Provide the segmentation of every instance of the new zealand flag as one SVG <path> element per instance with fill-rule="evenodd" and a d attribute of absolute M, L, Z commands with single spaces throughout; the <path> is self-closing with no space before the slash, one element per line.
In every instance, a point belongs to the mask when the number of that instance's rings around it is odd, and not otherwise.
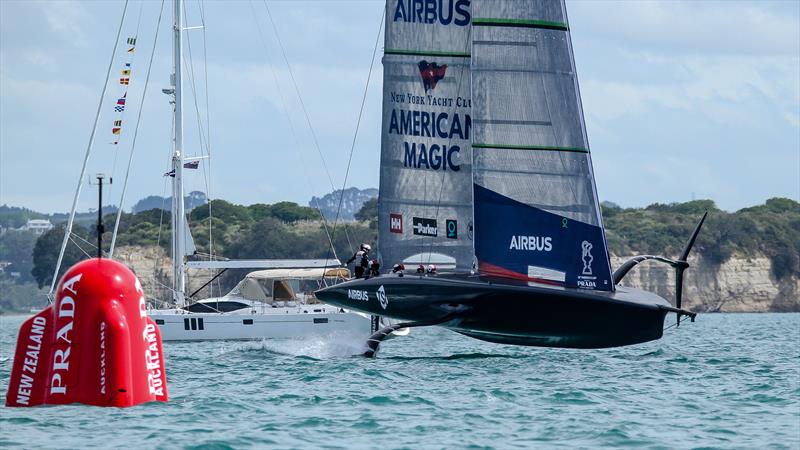
<path fill-rule="evenodd" d="M 441 66 L 434 62 L 429 63 L 423 60 L 418 63 L 418 65 L 425 92 L 435 89 L 437 83 L 445 77 L 446 70 L 448 66 L 446 64 Z"/>

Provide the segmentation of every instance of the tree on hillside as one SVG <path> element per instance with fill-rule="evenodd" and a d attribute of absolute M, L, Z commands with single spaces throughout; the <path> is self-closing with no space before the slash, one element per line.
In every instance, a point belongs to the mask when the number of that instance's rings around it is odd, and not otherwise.
<path fill-rule="evenodd" d="M 216 199 L 210 201 L 211 214 L 214 218 L 218 218 L 227 223 L 249 222 L 253 220 L 247 207 L 229 202 L 223 200 Z M 209 215 L 209 207 L 194 208 L 189 215 L 191 221 L 198 221 L 208 219 Z"/>
<path fill-rule="evenodd" d="M 9 272 L 19 272 L 20 276 L 17 280 L 18 283 L 30 282 L 34 279 L 31 272 L 33 268 L 33 261 L 32 257 L 33 251 L 38 235 L 29 231 L 24 231 L 10 230 L 0 236 L 0 261 L 10 262 L 12 265 L 6 270 Z"/>
<path fill-rule="evenodd" d="M 378 209 L 378 198 L 372 198 L 364 203 L 360 210 L 354 215 L 355 219 L 361 221 L 369 221 L 369 225 L 371 229 L 377 229 Z"/>
<path fill-rule="evenodd" d="M 271 216 L 285 222 L 294 222 L 302 220 L 314 220 L 319 218 L 319 214 L 317 210 L 313 208 L 300 206 L 296 203 L 292 202 L 280 202 L 272 205 L 270 209 L 271 211 Z"/>
<path fill-rule="evenodd" d="M 15 207 L 4 205 L 0 205 L 0 227 L 11 228 L 18 228 L 25 224 L 28 220 L 35 219 L 45 219 L 48 217 L 45 214 L 39 213 L 26 208 Z"/>
<path fill-rule="evenodd" d="M 51 283 L 53 273 L 61 246 L 64 233 L 64 226 L 58 226 L 40 236 L 36 242 L 33 252 L 33 265 L 32 274 L 40 288 Z M 82 250 L 73 242 L 69 242 L 66 248 L 59 274 L 61 276 L 70 267 L 87 256 L 84 252 L 92 252 L 91 246 L 87 244 L 83 246 L 84 250 Z M 73 229 L 73 234 L 86 238 L 89 234 L 86 229 L 76 225 Z"/>

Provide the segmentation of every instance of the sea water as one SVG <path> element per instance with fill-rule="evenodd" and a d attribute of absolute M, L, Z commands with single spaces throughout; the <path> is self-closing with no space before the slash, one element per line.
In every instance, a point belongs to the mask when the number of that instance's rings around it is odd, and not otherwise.
<path fill-rule="evenodd" d="M 415 329 L 407 336 L 385 342 L 376 360 L 352 356 L 363 345 L 357 340 L 340 336 L 302 340 L 274 341 L 165 343 L 170 402 L 148 404 L 125 409 L 72 406 L 0 409 L 0 446 L 39 448 L 123 447 L 132 448 L 231 448 L 254 447 L 297 448 L 624 448 L 800 448 L 800 314 L 700 314 L 697 321 L 669 329 L 661 340 L 634 346 L 600 350 L 568 350 L 495 345 L 471 339 L 441 328 Z M 0 317 L 0 392 L 7 389 L 17 331 L 23 317 Z"/>

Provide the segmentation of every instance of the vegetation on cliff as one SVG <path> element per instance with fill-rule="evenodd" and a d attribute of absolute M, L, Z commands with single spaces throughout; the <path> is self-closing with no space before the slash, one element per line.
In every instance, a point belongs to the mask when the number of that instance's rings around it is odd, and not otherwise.
<path fill-rule="evenodd" d="M 718 209 L 713 201 L 705 200 L 668 204 L 654 204 L 644 208 L 622 208 L 610 203 L 603 203 L 603 214 L 610 253 L 618 255 L 649 254 L 678 256 L 703 212 L 708 211 L 709 215 L 695 246 L 695 251 L 707 262 L 718 265 L 724 263 L 734 254 L 753 255 L 760 253 L 767 255 L 772 261 L 773 275 L 778 279 L 789 276 L 800 276 L 800 204 L 792 200 L 783 198 L 771 198 L 764 204 L 729 213 Z"/>
<path fill-rule="evenodd" d="M 603 203 L 603 213 L 610 252 L 615 255 L 654 254 L 669 256 L 678 255 L 703 212 L 709 210 L 709 217 L 694 249 L 705 263 L 720 265 L 734 255 L 766 255 L 771 259 L 773 276 L 779 280 L 789 277 L 800 277 L 800 204 L 790 199 L 773 198 L 760 205 L 729 213 L 718 209 L 712 201 L 705 200 L 668 204 L 655 204 L 642 208 L 623 208 L 611 203 Z M 367 201 L 355 216 L 358 221 L 334 226 L 321 220 L 318 210 L 288 202 L 243 206 L 220 200 L 210 202 L 212 219 L 206 206 L 193 209 L 189 215 L 190 226 L 199 253 L 209 253 L 209 235 L 213 236 L 213 254 L 234 259 L 305 258 L 333 257 L 327 235 L 332 235 L 337 258 L 345 261 L 361 242 L 377 243 L 377 200 Z M 42 287 L 49 284 L 63 236 L 63 226 L 57 227 L 37 238 L 10 230 L 0 237 L 0 260 L 14 259 L 13 266 L 26 273 L 14 279 L 8 278 L 8 271 L 0 277 L 3 300 L 18 291 L 23 296 L 39 295 L 29 286 L 8 288 L 32 279 Z M 121 216 L 117 245 L 138 246 L 159 245 L 168 250 L 170 246 L 170 212 L 156 209 Z M 96 237 L 93 226 L 77 226 L 64 258 L 64 268 L 96 252 L 93 247 Z M 106 217 L 105 247 L 109 246 L 114 215 L 109 213 Z M 17 209 L 6 213 L 33 217 L 34 212 Z M 8 304 L 0 304 L 0 310 L 7 310 Z"/>

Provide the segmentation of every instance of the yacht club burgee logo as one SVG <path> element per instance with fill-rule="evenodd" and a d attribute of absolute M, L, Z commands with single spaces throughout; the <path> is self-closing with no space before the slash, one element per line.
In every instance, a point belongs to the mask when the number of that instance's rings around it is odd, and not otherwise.
<path fill-rule="evenodd" d="M 445 76 L 448 65 L 445 64 L 440 66 L 435 62 L 428 63 L 425 59 L 418 63 L 420 74 L 425 92 L 427 92 L 435 89 L 438 82 L 442 80 Z"/>

